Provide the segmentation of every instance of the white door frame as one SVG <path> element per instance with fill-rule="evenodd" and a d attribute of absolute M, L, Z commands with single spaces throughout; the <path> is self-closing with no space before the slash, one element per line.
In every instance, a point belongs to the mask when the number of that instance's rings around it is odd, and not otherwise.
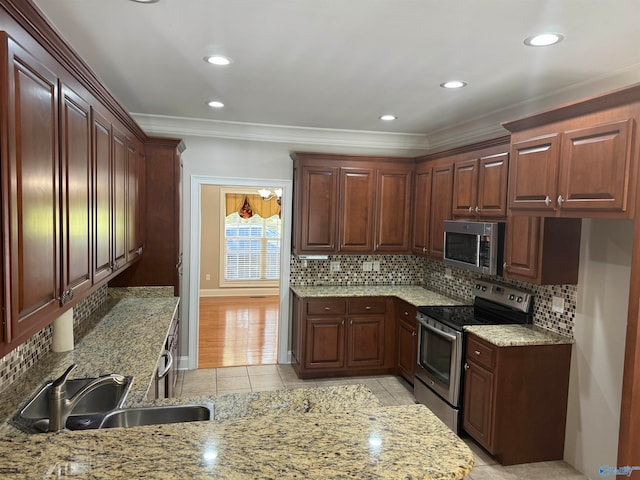
<path fill-rule="evenodd" d="M 289 350 L 289 290 L 292 211 L 292 180 L 232 178 L 192 175 L 191 180 L 191 213 L 189 302 L 189 348 L 188 369 L 196 369 L 198 361 L 199 311 L 200 275 L 201 223 L 201 186 L 205 185 L 261 187 L 273 187 L 282 188 L 283 192 L 281 201 L 282 217 L 280 268 L 280 310 L 277 353 L 278 363 L 290 363 Z"/>

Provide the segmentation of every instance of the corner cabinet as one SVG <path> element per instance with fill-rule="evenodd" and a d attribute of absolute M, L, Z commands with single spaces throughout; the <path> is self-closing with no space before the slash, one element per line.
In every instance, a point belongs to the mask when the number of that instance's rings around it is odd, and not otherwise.
<path fill-rule="evenodd" d="M 509 209 L 512 213 L 538 216 L 632 218 L 635 212 L 635 193 L 637 186 L 637 176 L 639 148 L 634 139 L 638 135 L 637 124 L 640 117 L 640 87 L 631 88 L 589 99 L 519 120 L 502 124 L 512 133 L 511 148 L 511 163 L 509 173 Z"/>
<path fill-rule="evenodd" d="M 292 157 L 294 164 L 294 202 L 292 250 L 295 255 L 353 253 L 365 254 L 380 253 L 408 253 L 410 249 L 410 237 L 411 195 L 413 180 L 413 160 L 405 158 L 377 157 L 366 157 L 305 153 L 293 153 Z"/>
<path fill-rule="evenodd" d="M 504 465 L 559 460 L 563 459 L 571 348 L 571 344 L 513 346 L 499 347 L 484 340 L 468 332 L 465 353 L 465 370 L 463 410 L 463 429 Z"/>
<path fill-rule="evenodd" d="M 392 300 L 385 297 L 358 297 L 300 298 L 292 292 L 292 357 L 294 369 L 300 378 L 318 378 L 323 377 L 391 373 L 394 369 L 395 344 L 391 340 L 396 338 L 393 329 L 394 321 L 386 316 L 394 311 L 390 304 Z"/>

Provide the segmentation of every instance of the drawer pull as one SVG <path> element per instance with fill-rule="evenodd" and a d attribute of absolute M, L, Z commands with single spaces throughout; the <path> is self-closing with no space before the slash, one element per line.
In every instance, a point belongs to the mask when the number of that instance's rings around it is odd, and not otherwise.
<path fill-rule="evenodd" d="M 403 315 L 408 317 L 409 316 L 409 312 L 405 311 L 404 313 L 405 314 Z"/>
<path fill-rule="evenodd" d="M 370 306 L 365 306 L 365 310 L 371 310 L 372 307 Z"/>
<path fill-rule="evenodd" d="M 478 356 L 482 355 L 481 354 L 480 351 L 476 350 L 473 352 Z"/>
<path fill-rule="evenodd" d="M 329 311 L 330 309 L 330 307 L 326 306 L 324 308 L 325 311 Z"/>

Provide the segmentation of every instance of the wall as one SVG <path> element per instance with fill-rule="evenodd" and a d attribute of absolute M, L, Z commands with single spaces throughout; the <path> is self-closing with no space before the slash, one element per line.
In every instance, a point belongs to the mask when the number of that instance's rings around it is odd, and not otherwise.
<path fill-rule="evenodd" d="M 51 350 L 52 338 L 52 324 L 35 334 L 27 341 L 0 359 L 0 393 L 7 388 L 41 358 Z M 78 338 L 86 333 L 85 322 L 94 311 L 104 305 L 107 299 L 107 286 L 105 285 L 80 302 L 73 308 L 74 328 L 74 338 Z"/>
<path fill-rule="evenodd" d="M 567 427 L 565 445 L 565 460 L 591 478 L 599 478 L 600 465 L 616 466 L 626 332 L 631 256 L 633 240 L 633 221 L 583 220 L 579 284 L 578 288 L 576 318 L 574 333 L 576 343 L 573 348 L 569 391 Z"/>
<path fill-rule="evenodd" d="M 219 288 L 220 248 L 220 187 L 213 185 L 206 185 L 201 188 L 201 241 L 200 264 L 200 290 L 213 290 Z M 205 280 L 208 272 L 211 276 L 210 280 Z"/>

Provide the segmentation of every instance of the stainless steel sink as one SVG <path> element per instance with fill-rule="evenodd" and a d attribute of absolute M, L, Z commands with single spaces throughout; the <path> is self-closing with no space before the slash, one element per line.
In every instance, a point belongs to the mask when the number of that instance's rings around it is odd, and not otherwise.
<path fill-rule="evenodd" d="M 184 405 L 134 408 L 115 410 L 106 414 L 99 428 L 105 428 L 128 427 L 199 421 L 205 421 L 213 419 L 213 405 L 209 404 L 188 404 Z"/>
<path fill-rule="evenodd" d="M 122 407 L 131 387 L 133 376 L 128 376 L 125 383 L 121 385 L 114 383 L 102 385 L 84 396 L 73 409 L 66 423 L 66 429 L 75 430 L 98 428 L 106 412 Z M 40 433 L 49 431 L 49 394 L 53 381 L 48 381 L 35 395 L 11 420 L 12 424 L 28 433 Z M 95 378 L 84 378 L 67 380 L 66 385 L 68 397 L 72 396 L 82 388 L 95 380 Z"/>

